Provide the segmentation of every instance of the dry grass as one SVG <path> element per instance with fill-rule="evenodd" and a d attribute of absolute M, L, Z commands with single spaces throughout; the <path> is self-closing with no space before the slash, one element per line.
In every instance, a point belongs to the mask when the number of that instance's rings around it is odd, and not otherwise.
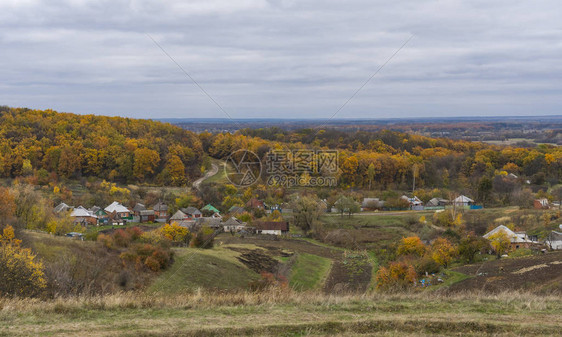
<path fill-rule="evenodd" d="M 557 335 L 562 324 L 562 306 L 559 296 L 540 296 L 528 293 L 514 292 L 495 294 L 474 293 L 442 294 L 417 293 L 354 295 L 328 295 L 317 292 L 296 292 L 289 290 L 274 289 L 266 292 L 212 292 L 199 291 L 172 296 L 137 293 L 122 293 L 108 296 L 57 298 L 52 300 L 26 299 L 0 299 L 0 335 L 32 335 L 38 332 L 48 335 L 87 335 L 104 336 L 108 335 L 145 336 L 212 336 L 235 335 L 259 336 L 376 335 L 466 335 L 487 334 L 503 336 L 528 335 Z"/>

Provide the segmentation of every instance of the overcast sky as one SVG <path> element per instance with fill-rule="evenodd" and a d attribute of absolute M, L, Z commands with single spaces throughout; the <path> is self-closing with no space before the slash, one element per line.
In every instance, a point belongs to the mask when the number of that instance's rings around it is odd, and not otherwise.
<path fill-rule="evenodd" d="M 562 115 L 562 1 L 519 1 L 515 0 L 477 1 L 388 1 L 360 0 L 355 1 L 229 0 L 164 1 L 0 0 L 0 105 L 21 106 L 70 112 L 149 118 L 226 117 L 224 113 L 169 59 L 147 35 L 151 36 L 234 118 L 270 117 L 281 118 L 329 118 L 412 35 L 410 42 L 337 114 L 336 118 L 372 118 L 426 116 Z"/>

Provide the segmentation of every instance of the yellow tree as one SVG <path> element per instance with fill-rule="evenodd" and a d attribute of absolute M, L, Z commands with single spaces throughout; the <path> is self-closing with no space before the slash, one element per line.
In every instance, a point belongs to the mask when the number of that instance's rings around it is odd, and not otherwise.
<path fill-rule="evenodd" d="M 0 224 L 6 223 L 14 214 L 16 208 L 15 199 L 8 189 L 0 186 Z"/>
<path fill-rule="evenodd" d="M 30 249 L 20 247 L 21 241 L 15 238 L 14 231 L 11 226 L 6 226 L 0 236 L 0 296 L 34 296 L 39 294 L 46 286 L 46 282 L 43 270 L 43 266 L 41 262 L 36 261 L 36 256 L 32 253 Z"/>
<path fill-rule="evenodd" d="M 397 250 L 397 254 L 401 256 L 408 255 L 412 255 L 423 256 L 426 250 L 425 246 L 419 237 L 415 236 L 403 238 Z"/>
<path fill-rule="evenodd" d="M 148 175 L 154 173 L 154 170 L 157 166 L 160 160 L 159 154 L 155 151 L 147 148 L 139 148 L 134 151 L 134 160 L 133 173 L 135 177 L 142 180 Z"/>
<path fill-rule="evenodd" d="M 431 256 L 434 261 L 439 264 L 445 267 L 449 264 L 453 257 L 457 255 L 457 250 L 451 242 L 445 238 L 438 238 L 432 243 L 431 252 Z"/>
<path fill-rule="evenodd" d="M 166 165 L 166 169 L 167 169 L 170 175 L 171 183 L 175 186 L 183 186 L 186 182 L 185 166 L 179 156 L 175 155 L 171 155 L 168 160 Z"/>
<path fill-rule="evenodd" d="M 489 240 L 492 247 L 498 256 L 500 256 L 509 251 L 511 243 L 511 238 L 505 232 L 501 230 L 497 232 L 488 237 L 488 241 Z"/>

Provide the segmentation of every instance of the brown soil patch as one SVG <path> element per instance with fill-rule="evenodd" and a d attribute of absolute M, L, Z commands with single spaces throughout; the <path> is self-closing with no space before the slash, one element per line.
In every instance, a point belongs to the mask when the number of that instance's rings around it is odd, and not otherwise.
<path fill-rule="evenodd" d="M 496 292 L 507 290 L 527 290 L 535 292 L 562 292 L 562 252 L 554 252 L 543 255 L 515 258 L 506 258 L 492 261 L 481 264 L 460 267 L 452 270 L 473 276 L 470 278 L 452 285 L 449 289 L 450 291 L 481 290 Z"/>

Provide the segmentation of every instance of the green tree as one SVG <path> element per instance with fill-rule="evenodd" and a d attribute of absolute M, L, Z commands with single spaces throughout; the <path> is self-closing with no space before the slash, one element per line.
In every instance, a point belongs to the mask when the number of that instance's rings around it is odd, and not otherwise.
<path fill-rule="evenodd" d="M 295 219 L 296 225 L 302 229 L 306 234 L 312 227 L 312 226 L 325 211 L 326 210 L 325 206 L 321 201 L 316 198 L 307 196 L 301 196 L 293 202 L 293 208 Z"/>

